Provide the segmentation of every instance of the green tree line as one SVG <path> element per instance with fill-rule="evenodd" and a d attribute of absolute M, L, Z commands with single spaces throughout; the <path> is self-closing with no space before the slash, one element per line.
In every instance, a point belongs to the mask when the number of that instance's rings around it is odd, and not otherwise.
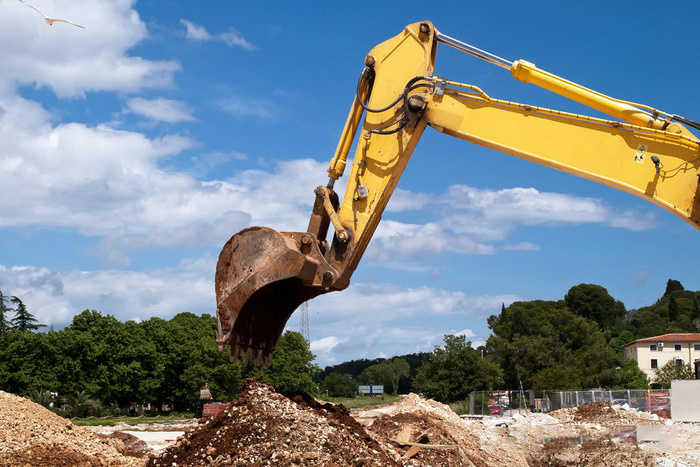
<path fill-rule="evenodd" d="M 315 387 L 312 378 L 318 369 L 313 363 L 314 357 L 300 333 L 287 332 L 282 336 L 271 365 L 263 368 L 243 367 L 240 362 L 231 363 L 227 353 L 220 353 L 215 342 L 216 318 L 207 314 L 180 313 L 169 320 L 154 318 L 140 322 L 131 321 L 121 322 L 112 316 L 92 310 L 86 310 L 74 317 L 70 325 L 59 331 L 35 332 L 10 328 L 0 335 L 0 390 L 45 400 L 48 394 L 55 394 L 57 401 L 83 401 L 70 404 L 86 406 L 88 400 L 98 402 L 104 412 L 123 413 L 149 404 L 157 410 L 164 406 L 176 410 L 193 409 L 198 402 L 200 389 L 208 382 L 214 399 L 224 401 L 231 400 L 237 395 L 243 378 L 253 376 L 276 387 L 280 391 L 313 391 Z"/>
<path fill-rule="evenodd" d="M 637 339 L 674 332 L 698 332 L 700 328 L 700 292 L 686 291 L 678 281 L 669 279 L 664 294 L 654 304 L 634 310 L 627 310 L 622 302 L 614 299 L 603 286 L 592 284 L 580 284 L 571 288 L 562 300 L 517 302 L 502 307 L 500 313 L 489 317 L 488 324 L 492 333 L 483 347 L 476 348 L 462 336 L 446 335 L 442 344 L 436 347 L 432 353 L 407 355 L 389 360 L 357 360 L 326 368 L 319 376 L 322 389 L 330 395 L 347 395 L 359 384 L 386 384 L 389 380 L 382 367 L 385 363 L 400 359 L 411 362 L 408 373 L 402 373 L 399 385 L 389 387 L 402 393 L 414 391 L 443 402 L 461 401 L 472 391 L 503 389 L 526 389 L 649 388 L 649 382 L 634 360 L 624 357 L 622 346 Z M 669 368 L 659 371 L 655 382 L 664 387 L 668 384 L 669 374 L 687 378 L 692 372 L 687 368 Z"/>
<path fill-rule="evenodd" d="M 0 336 L 11 330 L 26 331 L 30 331 L 37 330 L 46 326 L 38 323 L 38 321 L 27 309 L 21 299 L 15 296 L 6 296 L 0 289 Z M 9 313 L 14 312 L 14 317 L 9 320 Z"/>
<path fill-rule="evenodd" d="M 476 348 L 463 336 L 446 335 L 433 352 L 404 355 L 387 359 L 355 360 L 319 370 L 307 343 L 299 333 L 287 332 L 283 335 L 269 367 L 242 366 L 240 362 L 230 362 L 227 354 L 219 352 L 215 342 L 216 318 L 207 314 L 179 313 L 169 320 L 153 318 L 140 322 L 120 320 L 90 309 L 75 316 L 71 324 L 60 331 L 37 332 L 41 327 L 18 298 L 1 295 L 0 336 L 0 390 L 45 400 L 53 393 L 82 407 L 90 407 L 89 401 L 98 401 L 102 408 L 116 413 L 149 404 L 156 409 L 165 406 L 178 410 L 192 409 L 198 401 L 199 391 L 207 382 L 216 400 L 230 400 L 236 396 L 243 378 L 254 376 L 283 392 L 303 391 L 352 398 L 359 384 L 384 384 L 386 392 L 401 393 L 418 392 L 442 402 L 462 401 L 471 391 L 505 389 L 646 388 L 649 382 L 634 360 L 623 358 L 622 345 L 635 339 L 672 332 L 697 332 L 700 327 L 700 292 L 686 291 L 678 281 L 669 280 L 664 294 L 654 304 L 630 311 L 599 285 L 580 284 L 571 288 L 562 300 L 514 302 L 487 319 L 492 333 L 484 345 Z"/>

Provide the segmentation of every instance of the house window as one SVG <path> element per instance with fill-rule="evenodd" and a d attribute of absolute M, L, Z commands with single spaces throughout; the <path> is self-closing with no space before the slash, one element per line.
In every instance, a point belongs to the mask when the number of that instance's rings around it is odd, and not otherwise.
<path fill-rule="evenodd" d="M 674 344 L 674 349 L 675 351 L 679 351 L 682 350 L 682 344 Z"/>
<path fill-rule="evenodd" d="M 657 351 L 657 344 L 649 344 L 649 350 L 652 351 Z"/>
<path fill-rule="evenodd" d="M 658 367 L 658 360 L 656 359 L 651 359 L 651 369 L 657 369 Z"/>
<path fill-rule="evenodd" d="M 694 344 L 694 350 L 699 351 L 700 351 L 700 344 Z"/>
<path fill-rule="evenodd" d="M 677 368 L 679 369 L 683 367 L 684 361 L 681 359 L 676 359 L 675 362 Z"/>

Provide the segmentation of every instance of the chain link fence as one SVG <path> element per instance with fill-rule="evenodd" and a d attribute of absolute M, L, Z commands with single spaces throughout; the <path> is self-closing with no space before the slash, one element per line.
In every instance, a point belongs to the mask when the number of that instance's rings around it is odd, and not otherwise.
<path fill-rule="evenodd" d="M 470 394 L 469 403 L 469 415 L 510 415 L 521 412 L 540 412 L 545 413 L 564 408 L 573 408 L 586 404 L 596 402 L 607 402 L 621 405 L 626 404 L 633 409 L 650 412 L 666 418 L 670 415 L 670 400 L 669 393 L 647 390 L 612 390 L 595 389 L 591 390 L 583 390 L 503 391 L 475 391 Z"/>

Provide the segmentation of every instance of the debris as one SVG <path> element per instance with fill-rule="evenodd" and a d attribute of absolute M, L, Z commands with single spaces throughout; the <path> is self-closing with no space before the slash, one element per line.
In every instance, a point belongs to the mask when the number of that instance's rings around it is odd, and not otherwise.
<path fill-rule="evenodd" d="M 114 467 L 197 466 L 202 465 L 225 466 L 360 467 L 378 466 L 427 467 L 471 467 L 618 466 L 623 467 L 652 466 L 700 466 L 700 425 L 664 420 L 655 415 L 606 404 L 590 404 L 574 409 L 563 409 L 547 414 L 525 412 L 508 417 L 488 417 L 478 420 L 463 420 L 447 406 L 412 394 L 403 397 L 396 403 L 363 410 L 351 410 L 317 400 L 305 394 L 281 395 L 271 387 L 251 379 L 245 381 L 240 397 L 219 413 L 177 426 L 185 432 L 168 448 L 137 459 L 144 446 L 124 431 L 138 429 L 124 424 L 111 438 L 98 436 L 23 398 L 0 392 L 0 466 L 97 466 Z M 167 433 L 174 425 L 160 426 Z"/>
<path fill-rule="evenodd" d="M 205 465 L 228 465 L 239 466 L 262 465 L 313 465 L 323 466 L 335 464 L 345 466 L 396 466 L 401 465 L 387 455 L 381 445 L 370 436 L 359 423 L 355 421 L 344 407 L 320 402 L 303 393 L 287 397 L 278 393 L 271 387 L 252 379 L 246 379 L 239 397 L 230 406 L 217 414 L 202 419 L 202 423 L 188 432 L 173 445 L 165 449 L 160 455 L 149 460 L 148 467 L 180 465 L 194 466 Z"/>
<path fill-rule="evenodd" d="M 18 466 L 66 466 L 103 467 L 139 467 L 145 465 L 145 459 L 126 456 L 127 450 L 122 440 L 96 435 L 85 429 L 74 425 L 70 421 L 27 399 L 0 391 L 0 465 L 11 467 Z"/>

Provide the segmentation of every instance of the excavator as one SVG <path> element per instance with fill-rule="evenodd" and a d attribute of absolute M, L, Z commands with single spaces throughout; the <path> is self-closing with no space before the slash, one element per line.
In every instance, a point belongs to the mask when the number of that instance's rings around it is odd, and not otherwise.
<path fill-rule="evenodd" d="M 549 73 L 524 60 L 510 61 L 441 33 L 428 21 L 407 25 L 400 34 L 374 47 L 366 57 L 349 114 L 328 169 L 329 183 L 314 190 L 315 198 L 306 232 L 279 232 L 266 227 L 249 227 L 235 234 L 223 247 L 216 267 L 215 284 L 217 304 L 217 342 L 222 352 L 228 343 L 232 361 L 270 364 L 276 345 L 292 312 L 305 301 L 322 294 L 346 289 L 379 223 L 384 210 L 424 130 L 428 126 L 444 134 L 616 188 L 648 200 L 700 229 L 700 141 L 687 128 L 700 129 L 700 123 L 644 105 L 613 98 Z M 510 71 L 515 79 L 536 85 L 595 109 L 602 116 L 587 116 L 494 98 L 475 85 L 459 83 L 433 74 L 438 44 L 445 44 Z M 355 146 L 348 183 L 341 201 L 333 184 L 345 173 L 349 151 Z"/>

